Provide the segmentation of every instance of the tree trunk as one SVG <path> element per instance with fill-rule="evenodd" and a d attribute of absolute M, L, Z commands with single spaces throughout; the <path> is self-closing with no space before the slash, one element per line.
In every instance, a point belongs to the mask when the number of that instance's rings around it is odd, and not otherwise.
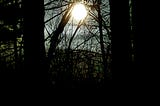
<path fill-rule="evenodd" d="M 153 84 L 154 82 L 158 81 L 157 78 L 158 78 L 157 70 L 159 70 L 159 65 L 157 65 L 157 61 L 159 61 L 159 54 L 157 49 L 159 48 L 158 40 L 159 40 L 158 36 L 159 30 L 157 26 L 158 25 L 159 25 L 157 16 L 154 16 L 158 13 L 157 8 L 156 2 L 144 2 L 137 0 L 132 0 L 133 12 L 133 26 L 135 45 L 135 69 L 136 83 L 141 86 L 144 85 L 148 86 L 149 84 Z M 153 83 L 149 83 L 149 82 L 153 82 Z M 148 14 L 151 13 L 150 15 Z M 149 7 L 151 8 L 148 8 Z"/>
<path fill-rule="evenodd" d="M 107 69 L 108 65 L 107 64 L 107 57 L 106 59 L 107 55 L 106 57 L 107 53 L 106 55 L 105 51 L 103 38 L 104 34 L 103 36 L 102 23 L 102 17 L 100 8 L 101 2 L 101 0 L 98 0 L 98 15 L 99 27 L 100 37 L 99 35 L 100 39 L 100 43 L 102 56 L 103 64 L 104 75 L 106 86 L 108 86 L 110 85 L 106 83 L 108 82 L 110 78 L 109 73 Z"/>
<path fill-rule="evenodd" d="M 71 16 L 70 10 L 72 9 L 72 4 L 65 13 L 62 18 L 61 22 L 60 22 L 58 27 L 53 33 L 52 38 L 51 36 L 51 40 L 50 43 L 51 41 L 50 46 L 48 52 L 48 63 L 50 66 L 50 63 L 54 56 L 53 57 L 53 53 L 55 53 L 56 47 L 58 42 L 58 38 L 61 33 L 63 32 L 64 28 L 68 22 Z"/>
<path fill-rule="evenodd" d="M 25 78 L 24 80 L 27 86 L 25 86 L 31 88 L 29 89 L 36 88 L 41 89 L 47 87 L 48 85 L 48 80 L 47 82 L 48 76 L 48 71 L 46 67 L 46 58 L 45 54 L 44 37 L 44 0 L 37 0 L 31 1 L 27 0 L 23 0 L 24 16 L 24 52 L 25 70 L 23 74 L 24 74 Z"/>
<path fill-rule="evenodd" d="M 120 1 L 116 0 L 110 0 L 110 11 L 111 29 L 111 33 L 112 51 L 112 67 L 113 79 L 115 82 L 115 83 L 117 86 L 121 84 L 121 85 L 125 85 L 128 81 L 130 73 L 130 59 L 129 54 L 130 42 L 129 25 L 129 1 L 127 0 Z"/>

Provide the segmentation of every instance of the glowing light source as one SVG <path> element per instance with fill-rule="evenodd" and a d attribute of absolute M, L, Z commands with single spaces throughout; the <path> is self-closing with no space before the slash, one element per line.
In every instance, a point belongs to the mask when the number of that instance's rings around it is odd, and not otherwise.
<path fill-rule="evenodd" d="M 78 21 L 82 20 L 83 19 L 87 16 L 87 11 L 84 5 L 80 3 L 76 4 L 75 5 L 73 8 L 72 12 L 72 16 Z"/>

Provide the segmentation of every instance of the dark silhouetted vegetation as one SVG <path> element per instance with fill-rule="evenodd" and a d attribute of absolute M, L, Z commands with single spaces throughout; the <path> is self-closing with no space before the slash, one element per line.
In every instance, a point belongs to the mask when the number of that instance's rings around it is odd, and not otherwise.
<path fill-rule="evenodd" d="M 157 47 L 155 43 L 148 44 L 149 40 L 146 38 L 151 35 L 145 31 L 151 32 L 146 23 L 151 23 L 146 20 L 147 14 L 144 8 L 140 9 L 143 3 L 136 0 L 122 0 L 124 1 L 116 0 L 35 0 L 31 1 L 27 0 L 0 0 L 0 72 L 2 81 L 4 85 L 15 85 L 30 88 L 28 89 L 48 88 L 102 88 L 111 87 L 114 85 L 119 86 L 119 84 L 123 86 L 128 85 L 128 81 L 133 84 L 136 79 L 137 83 L 144 72 L 147 71 L 146 64 L 151 71 L 154 66 L 148 63 L 148 61 L 154 61 L 150 55 L 150 54 L 154 55 L 151 50 L 152 46 Z M 84 4 L 87 11 L 87 16 L 83 19 L 79 21 L 75 20 L 72 14 L 73 6 L 79 2 Z"/>

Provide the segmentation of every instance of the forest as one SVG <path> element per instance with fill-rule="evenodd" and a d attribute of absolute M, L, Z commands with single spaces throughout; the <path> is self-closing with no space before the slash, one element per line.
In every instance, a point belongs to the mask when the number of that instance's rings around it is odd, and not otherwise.
<path fill-rule="evenodd" d="M 146 18 L 147 14 L 144 5 L 143 9 L 141 3 L 136 0 L 125 0 L 121 1 L 113 0 L 36 0 L 32 1 L 22 0 L 0 0 L 0 73 L 1 81 L 4 85 L 13 86 L 22 86 L 32 88 L 32 87 L 57 88 L 103 88 L 121 85 L 125 87 L 129 80 L 132 85 L 147 78 L 149 71 L 143 71 L 153 67 L 146 68 L 146 65 L 150 65 L 147 61 L 154 60 L 150 57 L 146 57 L 151 53 L 147 52 L 150 45 L 146 46 L 149 39 L 144 36 L 149 36 L 146 25 L 147 20 Z M 76 7 L 78 4 L 81 8 L 76 11 Z M 81 15 L 85 15 L 82 18 Z"/>

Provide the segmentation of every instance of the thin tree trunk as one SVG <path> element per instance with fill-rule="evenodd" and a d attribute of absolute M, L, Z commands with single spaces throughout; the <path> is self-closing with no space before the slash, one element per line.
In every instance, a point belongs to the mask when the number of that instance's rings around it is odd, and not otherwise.
<path fill-rule="evenodd" d="M 66 9 L 66 12 L 63 16 L 61 22 L 59 24 L 58 28 L 54 31 L 50 41 L 50 46 L 48 51 L 47 64 L 47 70 L 50 70 L 51 61 L 53 60 L 55 55 L 56 49 L 56 47 L 58 43 L 58 39 L 59 35 L 63 32 L 64 28 L 68 22 L 71 16 L 70 9 L 71 11 L 73 3 L 68 9 L 67 11 Z M 52 73 L 49 72 L 49 80 L 52 81 Z M 51 87 L 53 87 L 51 82 L 50 86 L 51 84 Z"/>
<path fill-rule="evenodd" d="M 104 73 L 105 81 L 109 80 L 109 74 L 107 68 L 107 62 L 105 50 L 104 45 L 103 37 L 102 24 L 102 17 L 100 8 L 101 2 L 101 0 L 98 0 L 98 16 L 99 26 L 100 38 L 100 42 L 101 50 L 102 54 L 103 66 Z"/>
<path fill-rule="evenodd" d="M 62 19 L 58 27 L 53 33 L 52 38 L 51 36 L 50 46 L 48 52 L 48 66 L 49 66 L 51 61 L 54 57 L 54 55 L 56 48 L 58 40 L 59 35 L 63 32 L 64 28 L 68 22 L 71 16 L 70 10 L 72 9 L 72 5 L 71 5 L 62 18 Z"/>
<path fill-rule="evenodd" d="M 18 56 L 17 43 L 17 38 L 15 36 L 14 43 L 14 51 L 15 63 L 15 71 L 18 71 Z"/>

